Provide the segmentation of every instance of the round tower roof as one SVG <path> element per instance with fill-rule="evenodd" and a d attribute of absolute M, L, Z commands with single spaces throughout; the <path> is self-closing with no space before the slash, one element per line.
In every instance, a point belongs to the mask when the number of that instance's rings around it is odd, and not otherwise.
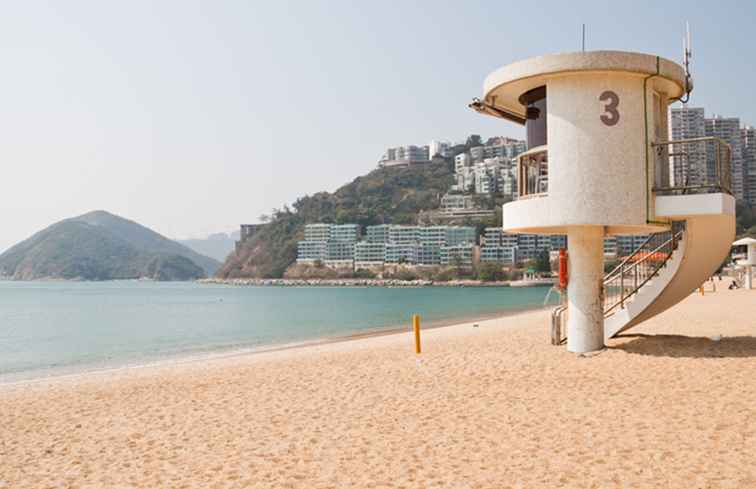
<path fill-rule="evenodd" d="M 492 114 L 516 120 L 524 120 L 526 108 L 519 99 L 523 93 L 546 84 L 547 79 L 567 74 L 593 72 L 617 72 L 634 73 L 641 77 L 656 75 L 655 82 L 667 92 L 670 98 L 680 98 L 685 92 L 685 72 L 682 66 L 670 60 L 653 55 L 619 51 L 589 51 L 546 55 L 527 59 L 510 64 L 498 69 L 486 77 L 483 87 L 485 103 L 495 107 L 502 114 Z M 688 86 L 692 90 L 692 81 Z"/>

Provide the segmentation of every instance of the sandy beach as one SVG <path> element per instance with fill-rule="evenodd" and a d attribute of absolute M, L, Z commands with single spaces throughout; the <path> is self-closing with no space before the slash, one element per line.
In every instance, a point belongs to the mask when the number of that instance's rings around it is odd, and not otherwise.
<path fill-rule="evenodd" d="M 411 334 L 405 333 L 206 361 L 97 373 L 0 387 L 0 488 L 316 488 L 436 488 L 629 487 L 739 488 L 756 486 L 756 291 L 726 290 L 721 284 L 717 293 L 694 294 L 679 305 L 617 339 L 598 355 L 578 356 L 549 344 L 548 311 L 532 311 L 512 316 L 424 331 L 422 356 L 414 355 Z"/>

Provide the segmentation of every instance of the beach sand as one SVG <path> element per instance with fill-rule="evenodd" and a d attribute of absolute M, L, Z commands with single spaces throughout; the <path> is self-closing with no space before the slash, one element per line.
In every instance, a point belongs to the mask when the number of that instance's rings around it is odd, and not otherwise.
<path fill-rule="evenodd" d="M 692 295 L 681 304 L 615 340 L 601 353 L 581 357 L 549 344 L 548 311 L 533 311 L 497 319 L 430 330 L 423 333 L 423 354 L 417 358 L 409 333 L 204 361 L 91 374 L 0 387 L 0 488 L 332 488 L 357 487 L 452 488 L 615 487 L 756 488 L 756 291 L 725 291 L 721 281 L 718 292 Z"/>

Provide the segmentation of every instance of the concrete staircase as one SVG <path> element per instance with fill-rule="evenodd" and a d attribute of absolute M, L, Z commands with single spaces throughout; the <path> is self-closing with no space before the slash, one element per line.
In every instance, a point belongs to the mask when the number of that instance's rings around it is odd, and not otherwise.
<path fill-rule="evenodd" d="M 621 306 L 614 302 L 605 307 L 606 314 L 604 328 L 606 340 L 653 317 L 675 305 L 704 283 L 720 266 L 729 253 L 735 233 L 735 201 L 731 195 L 723 193 L 659 196 L 655 198 L 656 218 L 685 223 L 682 232 L 669 231 L 669 239 L 675 239 L 664 247 L 654 248 L 672 250 L 663 254 L 664 264 L 637 287 L 621 288 Z M 634 264 L 625 264 L 631 276 Z M 605 294 L 617 294 L 611 290 L 605 290 Z"/>

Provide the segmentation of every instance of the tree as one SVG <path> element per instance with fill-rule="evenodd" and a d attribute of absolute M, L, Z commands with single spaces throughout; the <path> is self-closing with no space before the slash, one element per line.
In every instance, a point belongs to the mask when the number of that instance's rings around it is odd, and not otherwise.
<path fill-rule="evenodd" d="M 468 149 L 473 147 L 482 146 L 483 142 L 481 136 L 477 134 L 473 134 L 469 136 L 468 137 L 466 141 L 466 146 Z"/>
<path fill-rule="evenodd" d="M 534 263 L 534 269 L 538 272 L 551 272 L 550 256 L 548 250 L 542 249 L 535 258 Z"/>
<path fill-rule="evenodd" d="M 742 203 L 737 203 L 736 208 L 736 214 L 737 234 L 740 235 L 753 226 L 756 225 L 756 217 L 750 207 Z"/>
<path fill-rule="evenodd" d="M 481 265 L 478 271 L 477 278 L 480 280 L 488 282 L 499 281 L 505 280 L 506 276 L 500 264 L 491 262 L 488 262 Z"/>

